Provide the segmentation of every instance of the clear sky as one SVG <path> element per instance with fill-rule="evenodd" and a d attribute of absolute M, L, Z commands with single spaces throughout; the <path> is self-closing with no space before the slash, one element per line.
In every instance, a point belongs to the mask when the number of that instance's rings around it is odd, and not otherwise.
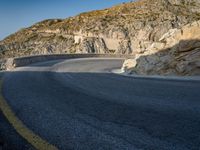
<path fill-rule="evenodd" d="M 110 7 L 117 4 L 130 1 L 131 0 L 0 0 L 0 40 L 1 40 L 10 34 L 15 32 L 22 28 L 27 27 L 37 22 L 41 21 L 45 19 L 58 18 L 67 18 L 67 17 L 76 15 L 82 12 Z"/>

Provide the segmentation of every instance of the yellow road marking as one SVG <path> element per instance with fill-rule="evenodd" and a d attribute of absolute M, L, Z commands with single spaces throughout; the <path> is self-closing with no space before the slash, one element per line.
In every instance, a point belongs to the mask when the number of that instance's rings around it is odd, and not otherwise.
<path fill-rule="evenodd" d="M 15 114 L 2 95 L 2 85 L 3 81 L 1 79 L 0 82 L 0 109 L 4 115 L 17 132 L 28 142 L 35 148 L 38 150 L 57 150 L 59 149 L 50 144 L 45 140 L 41 138 L 41 137 L 37 135 L 23 124 L 23 123 Z"/>

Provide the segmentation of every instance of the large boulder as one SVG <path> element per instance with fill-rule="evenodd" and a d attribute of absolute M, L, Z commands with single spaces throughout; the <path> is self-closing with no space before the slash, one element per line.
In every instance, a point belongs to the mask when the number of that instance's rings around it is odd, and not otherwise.
<path fill-rule="evenodd" d="M 124 72 L 128 73 L 132 72 L 135 67 L 136 67 L 137 63 L 135 59 L 128 59 L 126 60 L 125 60 L 121 69 L 122 72 Z"/>

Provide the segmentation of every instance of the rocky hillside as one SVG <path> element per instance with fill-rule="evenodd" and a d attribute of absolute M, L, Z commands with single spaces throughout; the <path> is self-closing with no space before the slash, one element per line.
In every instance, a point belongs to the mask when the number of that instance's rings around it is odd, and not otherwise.
<path fill-rule="evenodd" d="M 150 49 L 154 43 L 160 48 L 163 44 L 160 40 L 161 37 L 171 29 L 175 29 L 180 28 L 185 25 L 200 19 L 200 0 L 138 0 L 140 1 L 126 3 L 107 9 L 94 11 L 80 14 L 80 15 L 62 20 L 58 19 L 46 20 L 38 23 L 28 28 L 22 29 L 6 38 L 0 42 L 0 57 L 3 58 L 18 56 L 40 54 L 63 53 L 111 53 L 134 54 L 138 53 L 141 54 Z"/>
<path fill-rule="evenodd" d="M 200 75 L 200 20 L 188 24 L 184 26 L 179 29 L 171 29 L 160 38 L 158 42 L 153 43 L 149 49 L 143 53 L 136 54 L 135 59 L 126 60 L 122 68 L 122 70 L 130 73 L 144 75 L 150 75 L 148 74 L 155 75 Z"/>

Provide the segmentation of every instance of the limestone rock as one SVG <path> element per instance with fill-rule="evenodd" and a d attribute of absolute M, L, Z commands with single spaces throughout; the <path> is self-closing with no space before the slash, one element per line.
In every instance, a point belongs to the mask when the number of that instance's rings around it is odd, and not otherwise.
<path fill-rule="evenodd" d="M 6 65 L 4 67 L 8 70 L 12 70 L 14 67 L 15 69 L 14 60 L 13 58 L 10 58 L 6 60 L 4 65 Z"/>
<path fill-rule="evenodd" d="M 135 59 L 129 59 L 125 60 L 121 69 L 122 72 L 125 72 L 130 73 L 132 70 L 133 72 L 133 70 L 136 66 L 137 63 Z"/>
<path fill-rule="evenodd" d="M 139 53 L 140 54 L 147 53 L 152 50 L 157 51 L 163 47 L 166 42 L 170 48 L 170 43 L 176 43 L 177 37 L 171 37 L 172 32 L 178 32 L 183 33 L 178 29 L 185 25 L 200 19 L 199 0 L 140 0 L 138 1 L 121 4 L 107 9 L 83 13 L 77 16 L 64 19 L 50 19 L 37 23 L 30 27 L 22 29 L 16 33 L 9 36 L 2 41 L 0 41 L 0 52 L 1 58 L 6 58 L 10 57 L 36 54 L 71 53 L 110 53 L 133 54 Z M 172 38 L 167 38 L 168 35 Z"/>
<path fill-rule="evenodd" d="M 132 72 L 139 74 L 143 74 L 147 75 L 149 74 L 176 75 L 200 75 L 200 28 L 199 23 L 200 25 L 200 20 L 194 22 L 190 24 L 188 24 L 179 29 L 171 30 L 167 33 L 162 36 L 160 40 L 162 42 L 158 43 L 154 43 L 149 47 L 147 51 L 141 54 L 138 54 L 136 58 L 134 59 L 136 63 L 135 67 L 132 67 Z M 130 68 L 128 71 L 130 72 Z"/>

